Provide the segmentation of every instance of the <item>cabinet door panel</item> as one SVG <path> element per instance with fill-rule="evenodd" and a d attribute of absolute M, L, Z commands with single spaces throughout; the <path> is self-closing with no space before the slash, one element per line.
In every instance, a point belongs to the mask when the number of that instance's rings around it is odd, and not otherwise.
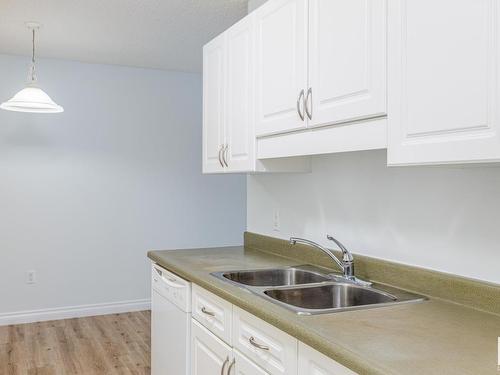
<path fill-rule="evenodd" d="M 203 53 L 203 172 L 207 173 L 222 172 L 224 169 L 220 162 L 220 156 L 219 151 L 224 142 L 224 110 L 225 60 L 225 34 L 222 34 L 204 46 Z"/>
<path fill-rule="evenodd" d="M 215 336 L 193 319 L 191 323 L 191 375 L 220 375 L 223 367 L 227 368 L 232 355 L 232 349 Z"/>
<path fill-rule="evenodd" d="M 305 127 L 307 123 L 300 118 L 297 108 L 297 102 L 301 90 L 306 89 L 307 55 L 307 24 L 308 0 L 271 0 L 255 11 L 256 27 L 256 127 L 257 135 L 263 135 L 284 132 Z"/>
<path fill-rule="evenodd" d="M 235 361 L 234 369 L 229 375 L 269 375 L 269 374 L 242 354 L 236 350 L 234 350 L 233 353 Z"/>
<path fill-rule="evenodd" d="M 417 1 L 395 0 L 389 2 L 389 128 L 388 164 L 431 164 L 465 162 L 500 161 L 500 99 L 499 95 L 500 69 L 499 0 L 421 0 Z"/>
<path fill-rule="evenodd" d="M 226 153 L 229 166 L 228 171 L 251 171 L 255 169 L 254 105 L 253 107 L 254 93 L 253 89 L 254 81 L 253 73 L 254 43 L 254 16 L 250 14 L 227 31 L 227 60 L 226 131 L 226 141 L 228 148 Z"/>
<path fill-rule="evenodd" d="M 309 27 L 309 85 L 312 91 L 309 101 L 312 111 L 312 118 L 309 122 L 309 126 L 319 126 L 384 115 L 386 110 L 386 0 L 310 0 Z"/>
<path fill-rule="evenodd" d="M 298 375 L 357 375 L 357 374 L 333 360 L 327 357 L 308 346 L 300 342 L 298 350 L 299 351 L 298 366 Z"/>

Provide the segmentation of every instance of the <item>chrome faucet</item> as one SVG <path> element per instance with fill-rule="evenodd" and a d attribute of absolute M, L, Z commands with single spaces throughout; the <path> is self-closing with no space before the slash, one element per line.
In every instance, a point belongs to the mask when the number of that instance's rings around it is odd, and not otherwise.
<path fill-rule="evenodd" d="M 339 267 L 343 273 L 343 278 L 353 282 L 357 284 L 364 285 L 371 285 L 371 283 L 359 279 L 355 277 L 354 270 L 354 259 L 352 255 L 348 249 L 339 241 L 333 237 L 327 234 L 327 239 L 335 243 L 340 249 L 342 253 L 342 260 L 340 260 L 336 257 L 332 251 L 328 249 L 313 241 L 302 238 L 295 237 L 291 237 L 289 241 L 292 246 L 298 243 L 305 244 L 318 249 L 322 251 L 330 257 Z"/>

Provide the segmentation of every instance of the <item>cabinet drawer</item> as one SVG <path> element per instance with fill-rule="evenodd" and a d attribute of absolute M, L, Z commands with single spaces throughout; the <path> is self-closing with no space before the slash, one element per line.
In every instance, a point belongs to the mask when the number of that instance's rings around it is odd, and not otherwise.
<path fill-rule="evenodd" d="M 228 344 L 231 345 L 232 313 L 232 304 L 208 291 L 198 286 L 193 285 L 192 294 L 192 317 L 199 322 L 209 330 Z"/>
<path fill-rule="evenodd" d="M 293 375 L 297 374 L 297 347 L 298 343 L 296 339 L 273 326 L 250 314 L 234 306 L 233 313 L 233 322 L 232 337 L 233 347 L 238 350 L 264 369 L 271 375 Z"/>

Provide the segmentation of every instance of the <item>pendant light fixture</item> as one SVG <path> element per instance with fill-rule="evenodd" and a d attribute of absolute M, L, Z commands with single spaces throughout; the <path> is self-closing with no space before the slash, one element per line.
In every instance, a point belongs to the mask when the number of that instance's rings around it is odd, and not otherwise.
<path fill-rule="evenodd" d="M 26 26 L 32 31 L 32 55 L 31 66 L 29 72 L 28 81 L 25 88 L 18 92 L 14 97 L 0 105 L 0 108 L 5 110 L 21 112 L 38 113 L 59 113 L 64 111 L 63 107 L 58 105 L 42 90 L 38 87 L 35 66 L 35 31 L 40 28 L 40 24 L 36 23 L 27 23 Z"/>

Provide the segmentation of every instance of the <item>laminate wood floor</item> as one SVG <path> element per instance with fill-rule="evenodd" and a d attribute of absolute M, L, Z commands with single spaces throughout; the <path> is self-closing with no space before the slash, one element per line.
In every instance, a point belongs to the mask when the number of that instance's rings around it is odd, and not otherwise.
<path fill-rule="evenodd" d="M 103 374 L 150 374 L 150 311 L 138 312 L 62 320 L 0 327 L 0 375 L 65 375 L 82 374 L 86 375 Z"/>

